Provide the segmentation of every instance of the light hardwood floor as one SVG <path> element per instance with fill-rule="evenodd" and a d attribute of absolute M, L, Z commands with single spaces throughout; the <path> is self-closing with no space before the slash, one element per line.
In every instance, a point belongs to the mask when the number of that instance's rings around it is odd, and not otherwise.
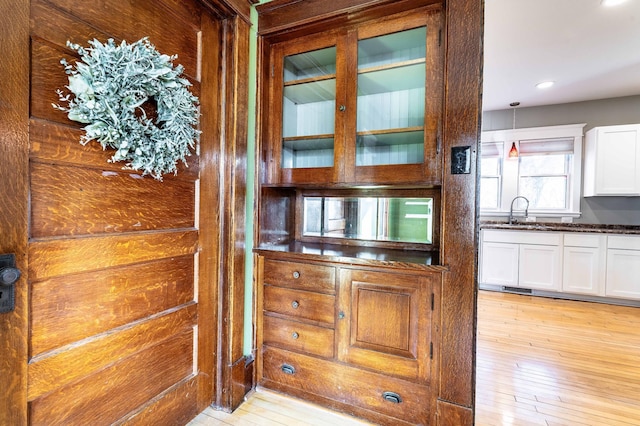
<path fill-rule="evenodd" d="M 480 291 L 478 303 L 478 332 L 476 406 L 476 424 L 482 426 L 521 426 L 536 425 L 551 426 L 568 425 L 619 426 L 640 425 L 640 308 L 636 308 Z M 208 409 L 191 422 L 192 426 L 211 425 L 256 425 L 265 426 L 288 425 L 345 426 L 370 424 L 301 401 L 264 390 L 249 395 L 248 400 L 232 414 Z"/>

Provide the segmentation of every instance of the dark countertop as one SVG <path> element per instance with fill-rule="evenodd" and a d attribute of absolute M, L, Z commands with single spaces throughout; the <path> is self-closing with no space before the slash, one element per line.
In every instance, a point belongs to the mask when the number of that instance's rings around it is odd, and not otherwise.
<path fill-rule="evenodd" d="M 267 257 L 286 258 L 293 260 L 312 260 L 344 263 L 356 265 L 383 266 L 394 268 L 426 270 L 447 270 L 444 266 L 438 265 L 439 256 L 438 252 L 417 251 L 386 249 L 370 247 L 362 247 L 342 245 L 326 244 L 293 242 L 282 244 L 267 244 L 257 247 L 253 251 Z"/>
<path fill-rule="evenodd" d="M 640 225 L 617 225 L 595 224 L 571 223 L 537 222 L 518 222 L 513 224 L 509 224 L 505 222 L 495 221 L 480 221 L 480 229 L 487 229 L 517 230 L 530 231 L 543 231 L 566 232 L 597 233 L 617 234 L 640 235 Z"/>

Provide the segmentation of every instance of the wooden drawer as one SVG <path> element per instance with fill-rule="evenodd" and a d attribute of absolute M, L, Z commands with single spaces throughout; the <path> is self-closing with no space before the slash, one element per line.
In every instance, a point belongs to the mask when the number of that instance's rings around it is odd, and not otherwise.
<path fill-rule="evenodd" d="M 264 269 L 263 276 L 264 284 L 285 287 L 335 294 L 335 267 L 303 263 L 278 261 L 266 259 L 264 263 Z"/>
<path fill-rule="evenodd" d="M 334 341 L 335 331 L 332 329 L 303 323 L 265 315 L 263 322 L 264 326 L 263 339 L 263 344 L 276 346 L 288 349 L 300 351 L 319 356 L 329 358 L 334 357 Z"/>
<path fill-rule="evenodd" d="M 289 316 L 293 318 L 309 320 L 333 325 L 335 316 L 335 296 L 307 291 L 296 290 L 266 285 L 264 287 L 264 310 L 267 311 Z"/>
<path fill-rule="evenodd" d="M 274 388 L 279 384 L 330 399 L 339 404 L 346 404 L 344 409 L 351 405 L 383 414 L 404 422 L 390 420 L 384 424 L 400 424 L 423 425 L 432 424 L 430 405 L 432 398 L 430 387 L 412 383 L 371 372 L 316 358 L 271 347 L 264 347 L 263 356 L 263 373 L 262 384 L 269 387 L 270 381 L 275 383 Z M 383 396 L 388 392 L 396 395 L 401 399 L 397 402 L 392 402 Z M 394 399 L 391 394 L 388 399 Z"/>

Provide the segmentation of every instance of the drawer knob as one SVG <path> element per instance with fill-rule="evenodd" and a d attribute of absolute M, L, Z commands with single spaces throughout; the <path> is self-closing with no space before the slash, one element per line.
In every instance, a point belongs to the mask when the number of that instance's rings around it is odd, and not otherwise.
<path fill-rule="evenodd" d="M 283 364 L 281 367 L 282 372 L 286 374 L 292 375 L 295 374 L 295 368 L 291 365 L 287 364 Z"/>
<path fill-rule="evenodd" d="M 293 274 L 292 273 L 294 279 L 296 279 L 300 278 L 300 272 L 298 271 L 294 271 Z"/>
<path fill-rule="evenodd" d="M 291 336 L 294 340 L 297 340 L 299 338 L 299 334 L 297 332 L 293 332 Z"/>
<path fill-rule="evenodd" d="M 402 403 L 402 399 L 398 393 L 392 392 L 387 391 L 382 394 L 383 399 L 389 402 L 396 404 Z"/>
<path fill-rule="evenodd" d="M 297 309 L 299 306 L 299 302 L 294 300 L 291 304 L 291 306 L 295 309 Z"/>

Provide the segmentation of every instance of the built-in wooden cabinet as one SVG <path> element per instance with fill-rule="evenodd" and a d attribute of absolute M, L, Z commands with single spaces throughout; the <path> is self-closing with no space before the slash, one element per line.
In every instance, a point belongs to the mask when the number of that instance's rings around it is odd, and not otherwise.
<path fill-rule="evenodd" d="M 482 3 L 474 0 L 348 0 L 275 0 L 258 6 L 258 70 L 256 246 L 256 385 L 275 389 L 382 424 L 416 425 L 439 424 L 473 425 L 473 389 L 475 318 L 475 212 L 476 158 L 479 129 Z"/>
<path fill-rule="evenodd" d="M 386 17 L 273 44 L 270 48 L 268 90 L 269 127 L 265 131 L 269 169 L 268 181 L 273 184 L 398 183 L 438 183 L 441 170 L 439 159 L 440 142 L 438 132 L 441 121 L 443 56 L 440 7 L 433 6 L 428 8 Z"/>
<path fill-rule="evenodd" d="M 377 267 L 357 267 L 342 263 L 287 260 L 268 254 L 259 258 L 258 323 L 257 334 L 261 349 L 258 358 L 258 383 L 299 396 L 322 400 L 339 409 L 350 411 L 355 407 L 358 414 L 384 424 L 428 424 L 433 417 L 432 380 L 434 364 L 434 335 L 438 329 L 439 298 L 442 276 L 439 270 L 393 271 Z"/>
<path fill-rule="evenodd" d="M 590 130 L 586 133 L 585 144 L 584 197 L 595 196 L 640 196 L 640 124 L 622 125 L 597 127 Z"/>

